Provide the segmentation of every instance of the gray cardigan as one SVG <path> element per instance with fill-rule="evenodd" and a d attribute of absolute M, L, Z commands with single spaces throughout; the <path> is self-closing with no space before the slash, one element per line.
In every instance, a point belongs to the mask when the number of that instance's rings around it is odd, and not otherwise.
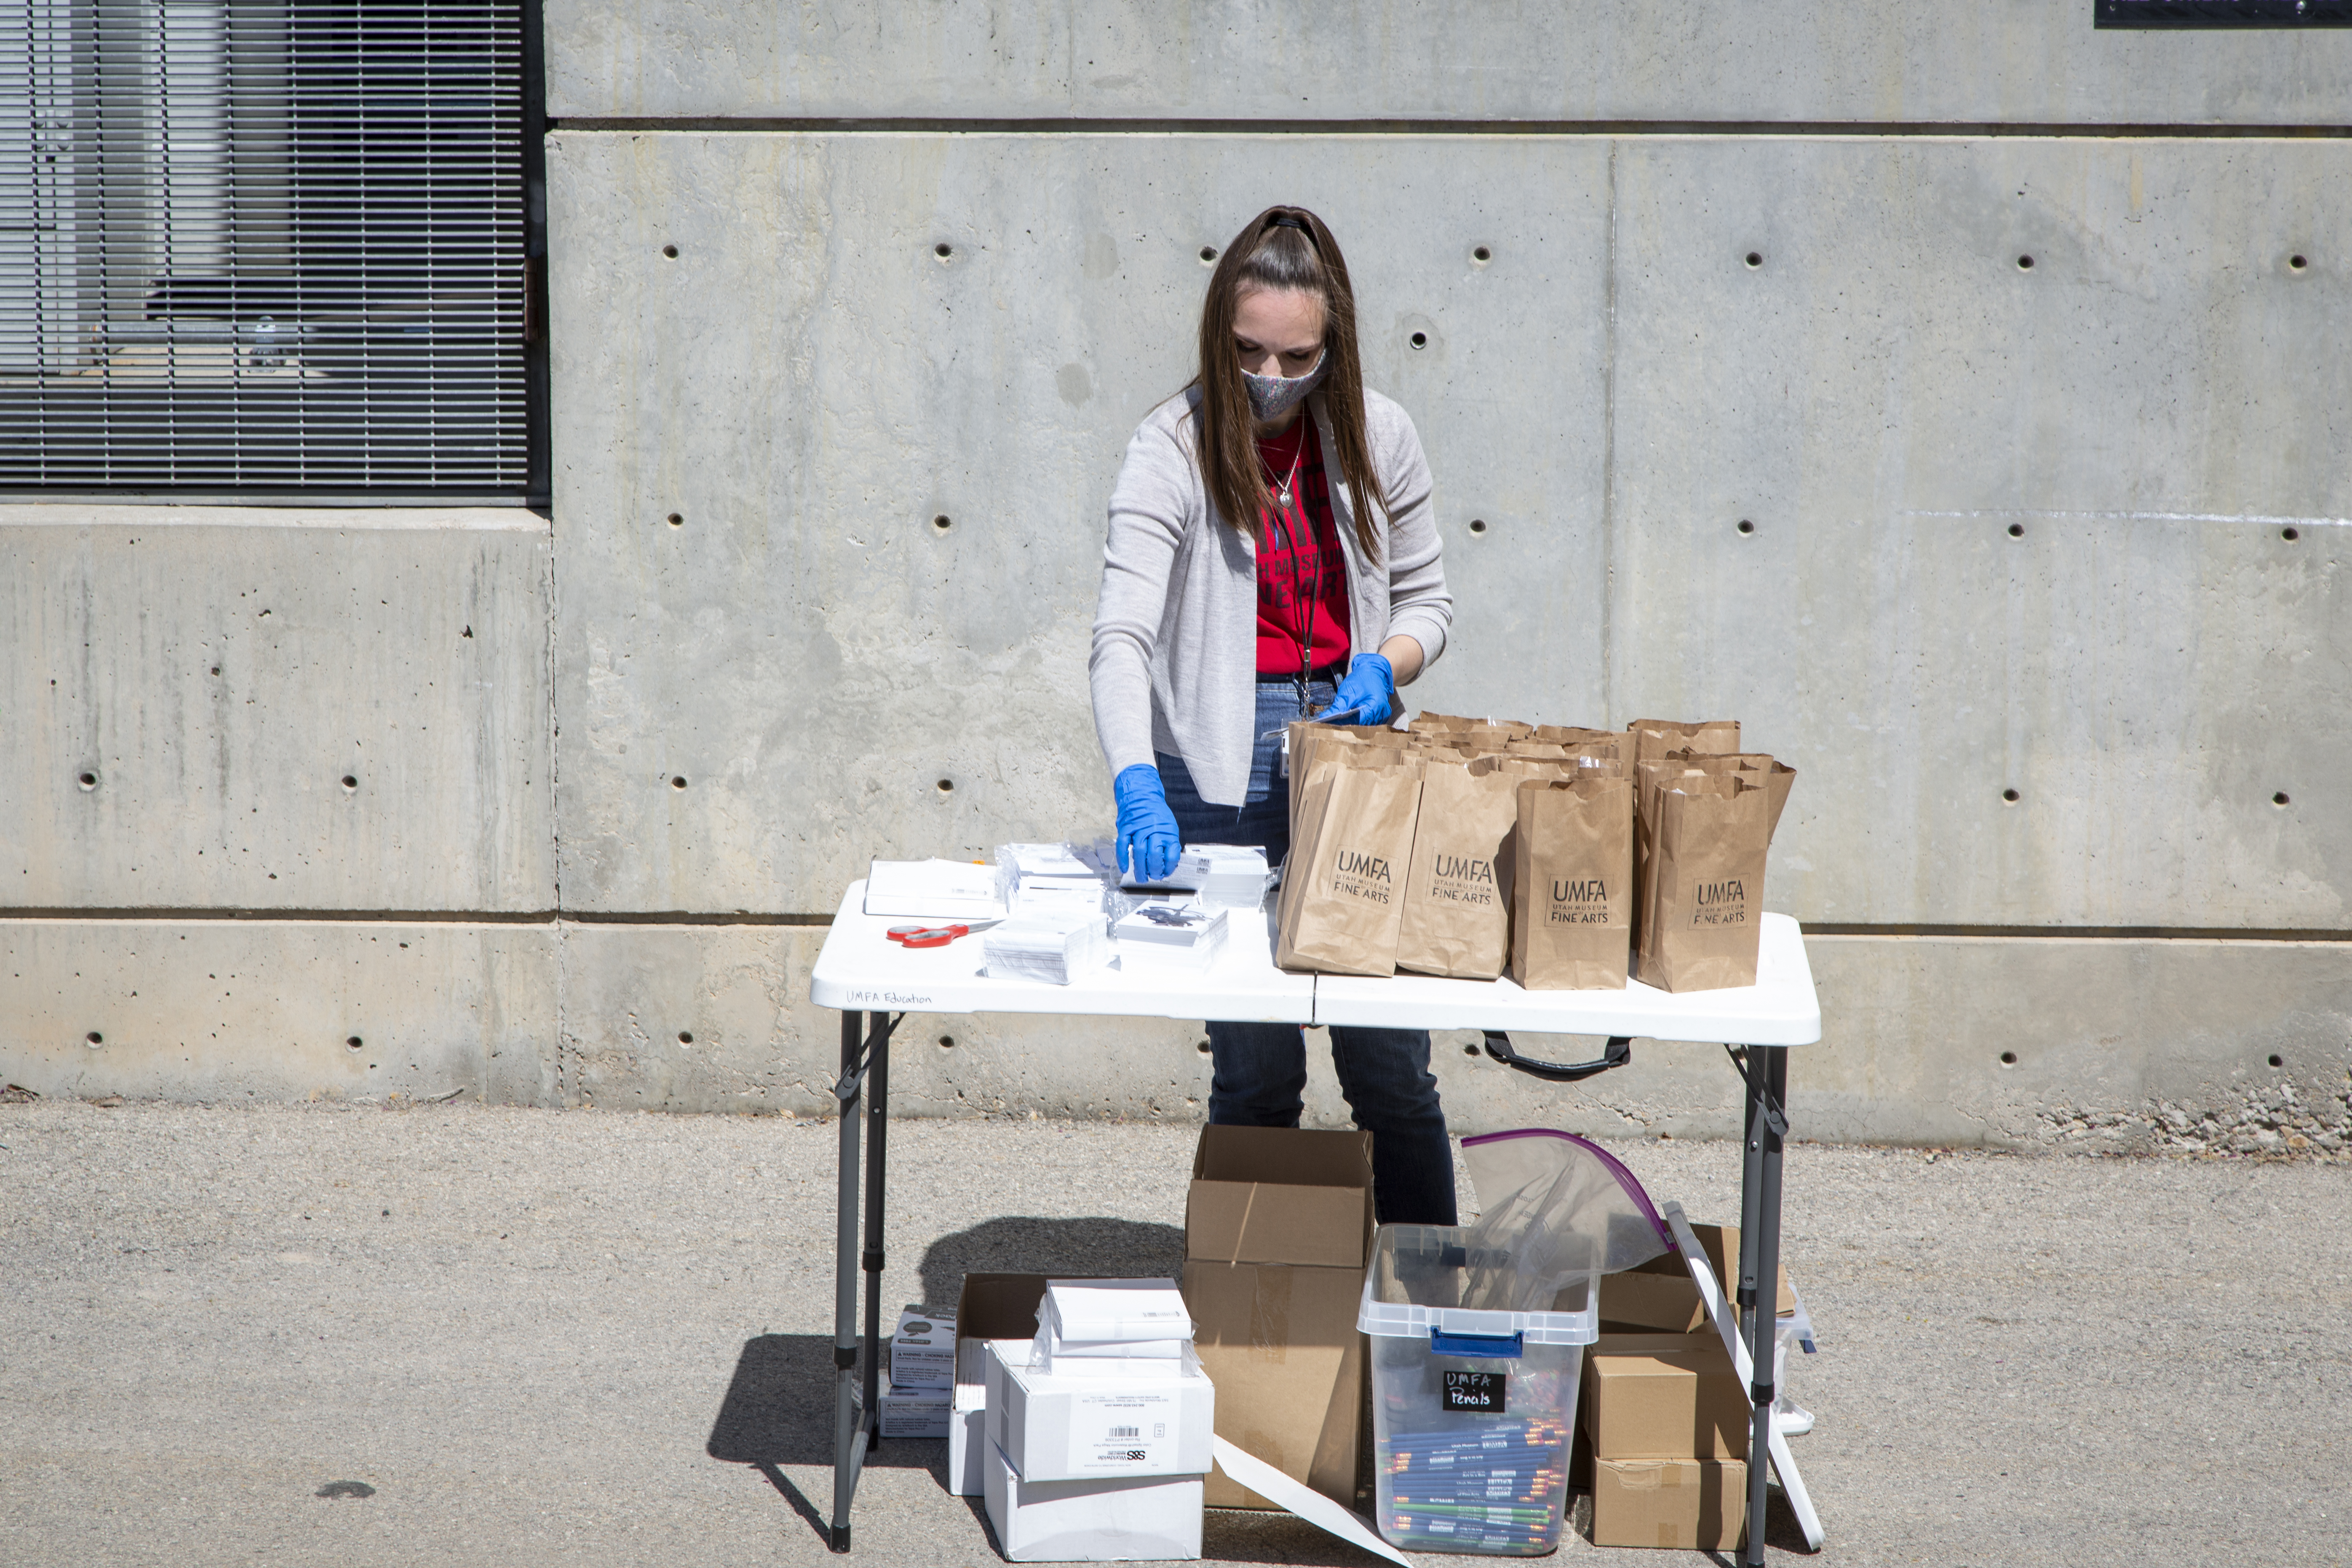
<path fill-rule="evenodd" d="M 1193 452 L 1196 425 L 1189 416 L 1198 390 L 1191 389 L 1154 409 L 1129 441 L 1109 500 L 1108 539 L 1088 668 L 1097 734 L 1112 776 L 1162 752 L 1182 757 L 1204 801 L 1238 806 L 1245 795 L 1254 742 L 1256 635 L 1255 531 L 1236 531 L 1213 511 Z M 1414 426 L 1395 402 L 1366 391 L 1367 435 L 1376 479 L 1391 500 L 1391 521 L 1384 561 L 1366 563 L 1355 533 L 1351 497 L 1334 463 L 1328 471 L 1330 500 L 1348 569 L 1352 658 L 1402 632 L 1421 644 L 1426 668 L 1442 655 L 1452 615 L 1432 505 L 1432 479 Z M 1318 391 L 1307 402 L 1327 455 L 1335 450 L 1325 397 Z"/>

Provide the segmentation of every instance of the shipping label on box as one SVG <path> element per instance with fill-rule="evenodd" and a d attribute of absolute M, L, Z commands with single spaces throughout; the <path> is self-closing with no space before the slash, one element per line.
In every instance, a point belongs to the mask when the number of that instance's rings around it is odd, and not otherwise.
<path fill-rule="evenodd" d="M 1213 1463 L 1214 1386 L 1189 1354 L 1181 1378 L 1122 1384 L 1094 1377 L 1075 1379 L 1031 1371 L 1024 1363 L 1020 1349 L 991 1354 L 984 1430 L 1024 1478 L 1034 1481 L 1090 1479 L 1118 1475 L 1203 1475 Z"/>
<path fill-rule="evenodd" d="M 1132 1389 L 1074 1395 L 1070 1402 L 1067 1474 L 1076 1476 L 1129 1473 L 1179 1473 L 1178 1450 L 1181 1421 L 1181 1400 L 1179 1393 L 1162 1390 L 1146 1391 Z"/>

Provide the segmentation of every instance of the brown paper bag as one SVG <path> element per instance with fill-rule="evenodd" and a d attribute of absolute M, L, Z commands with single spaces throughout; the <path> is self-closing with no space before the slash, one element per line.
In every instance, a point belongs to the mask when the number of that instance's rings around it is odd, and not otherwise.
<path fill-rule="evenodd" d="M 1659 794 L 1649 905 L 1636 953 L 1636 973 L 1645 984 L 1674 993 L 1754 984 L 1756 979 L 1767 856 L 1770 834 L 1769 791 L 1748 773 L 1685 774 L 1666 782 Z"/>
<path fill-rule="evenodd" d="M 1772 831 L 1777 832 L 1777 825 L 1790 793 L 1796 773 L 1794 769 L 1764 753 L 1736 752 L 1708 755 L 1684 751 L 1669 753 L 1665 761 L 1681 763 L 1685 769 L 1713 773 L 1736 772 L 1759 775 L 1749 782 L 1759 783 L 1766 788 L 1769 803 L 1769 816 Z"/>
<path fill-rule="evenodd" d="M 1432 758 L 1424 770 L 1419 815 L 1406 880 L 1396 961 L 1397 969 L 1444 976 L 1492 980 L 1499 975 L 1509 957 L 1510 847 L 1517 819 L 1517 790 L 1529 771 L 1518 759 L 1484 758 L 1465 763 Z"/>
<path fill-rule="evenodd" d="M 1300 813 L 1306 782 L 1317 756 L 1328 750 L 1365 746 L 1384 746 L 1400 750 L 1412 747 L 1417 737 L 1381 726 L 1353 726 L 1327 724 L 1305 718 L 1286 724 L 1289 814 L 1291 834 L 1295 843 L 1299 831 Z"/>
<path fill-rule="evenodd" d="M 1535 727 L 1520 721 L 1467 717 L 1423 711 L 1414 717 L 1407 726 L 1413 731 L 1435 733 L 1475 729 L 1496 729 L 1508 731 L 1514 738 L 1523 738 L 1532 733 Z"/>
<path fill-rule="evenodd" d="M 1633 737 L 1622 732 L 1608 731 L 1584 735 L 1578 739 L 1560 742 L 1565 750 L 1577 758 L 1607 763 L 1623 763 L 1630 769 L 1634 761 L 1634 746 Z"/>
<path fill-rule="evenodd" d="M 1393 973 L 1401 921 L 1402 881 L 1412 853 L 1424 765 L 1423 759 L 1386 746 L 1362 746 L 1318 753 L 1300 814 L 1307 838 L 1294 841 L 1286 875 L 1276 963 L 1286 970 L 1386 976 Z"/>
<path fill-rule="evenodd" d="M 1633 922 L 1637 949 L 1649 929 L 1654 904 L 1656 865 L 1654 855 L 1660 800 L 1664 790 L 1679 778 L 1710 776 L 1706 768 L 1692 764 L 1687 750 L 1661 756 L 1653 756 L 1635 764 L 1632 771 L 1634 792 L 1633 857 Z"/>
<path fill-rule="evenodd" d="M 1687 750 L 1704 753 L 1727 753 L 1739 751 L 1739 725 L 1738 721 L 1723 721 L 1689 722 L 1640 719 L 1627 727 L 1637 746 L 1632 760 L 1637 763 L 1664 755 L 1672 751 Z"/>
<path fill-rule="evenodd" d="M 1328 796 L 1330 776 L 1340 756 L 1359 749 L 1357 738 L 1349 729 L 1298 720 L 1288 726 L 1291 750 L 1290 785 L 1291 842 L 1277 898 L 1277 931 L 1286 924 L 1300 882 L 1289 875 L 1290 868 L 1307 860 L 1314 831 Z"/>
<path fill-rule="evenodd" d="M 1511 967 L 1514 979 L 1526 989 L 1622 988 L 1626 984 L 1633 931 L 1632 844 L 1633 790 L 1630 779 L 1591 769 L 1574 780 L 1528 781 L 1517 785 Z"/>

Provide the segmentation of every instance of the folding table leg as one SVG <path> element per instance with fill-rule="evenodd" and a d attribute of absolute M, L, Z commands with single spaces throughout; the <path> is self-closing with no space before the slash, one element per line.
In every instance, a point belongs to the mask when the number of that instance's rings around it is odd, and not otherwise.
<path fill-rule="evenodd" d="M 892 1026 L 887 1013 L 869 1014 L 867 1089 L 868 1142 L 866 1181 L 866 1244 L 862 1261 L 866 1276 L 865 1332 L 866 1354 L 862 1383 L 870 1450 L 879 1444 L 878 1394 L 883 1349 L 880 1323 L 884 1246 L 888 1055 Z"/>
<path fill-rule="evenodd" d="M 1679 1203 L 1670 1200 L 1660 1210 L 1672 1229 L 1695 1285 L 1740 1379 L 1750 1379 L 1753 1363 L 1738 1317 L 1717 1286 L 1714 1267 L 1701 1247 Z M 1787 1435 L 1775 1423 L 1769 1452 L 1773 1467 L 1811 1552 L 1822 1550 L 1826 1535 L 1790 1447 Z"/>
<path fill-rule="evenodd" d="M 865 1015 L 845 1010 L 841 1016 L 840 1075 L 836 1088 L 840 1121 L 837 1180 L 835 1340 L 836 1394 L 833 1505 L 828 1543 L 835 1552 L 847 1552 L 850 1542 L 849 1510 L 865 1458 L 861 1428 L 868 1412 L 861 1409 L 856 1385 L 859 1143 L 861 1121 L 857 1060 Z"/>
<path fill-rule="evenodd" d="M 1748 1568 L 1763 1565 L 1769 1456 L 1773 1447 L 1774 1379 L 1783 1143 L 1788 1126 L 1785 1116 L 1786 1047 L 1747 1047 L 1745 1052 L 1747 1103 L 1738 1301 L 1745 1313 L 1750 1361 L 1751 1439 L 1749 1447 L 1748 1533 L 1740 1562 Z"/>

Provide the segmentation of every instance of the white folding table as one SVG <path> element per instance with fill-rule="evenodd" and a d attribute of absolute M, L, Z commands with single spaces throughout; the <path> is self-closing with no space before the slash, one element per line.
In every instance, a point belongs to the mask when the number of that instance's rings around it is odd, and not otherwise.
<path fill-rule="evenodd" d="M 886 938 L 887 928 L 906 921 L 864 914 L 865 881 L 848 887 L 812 973 L 812 1001 L 841 1012 L 835 1334 L 836 1400 L 831 1549 L 848 1552 L 850 1510 L 866 1456 L 877 1443 L 889 1039 L 908 1013 L 1020 1013 L 1483 1030 L 1490 1056 L 1539 1078 L 1571 1081 L 1629 1060 L 1632 1037 L 1727 1046 L 1746 1080 L 1745 1151 L 1738 1300 L 1751 1357 L 1752 1455 L 1771 1449 L 1774 1311 L 1756 1282 L 1778 1278 L 1787 1048 L 1820 1039 L 1819 1006 L 1798 923 L 1783 914 L 1763 916 L 1758 983 L 1751 987 L 1673 994 L 1633 982 L 1622 991 L 1526 991 L 1511 982 L 1296 974 L 1276 969 L 1264 914 L 1234 910 L 1231 935 L 1206 972 L 1199 976 L 1104 969 L 1064 986 L 986 975 L 980 931 L 940 948 L 910 951 Z M 1510 1030 L 1610 1037 L 1603 1058 L 1568 1067 L 1529 1059 L 1510 1046 Z M 1768 1467 L 1750 1465 L 1748 1518 L 1763 1520 Z M 1763 1531 L 1751 1528 L 1740 1561 L 1763 1563 Z M 857 1273 L 866 1274 L 860 1378 Z M 865 1247 L 860 1249 L 861 1128 L 866 1141 L 863 1179 Z"/>

